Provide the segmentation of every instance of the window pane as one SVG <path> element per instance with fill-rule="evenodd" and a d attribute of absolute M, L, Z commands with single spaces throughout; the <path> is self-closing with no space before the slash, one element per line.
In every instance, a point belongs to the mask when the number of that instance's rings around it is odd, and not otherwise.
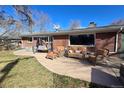
<path fill-rule="evenodd" d="M 70 36 L 70 44 L 73 45 L 94 45 L 94 35 L 93 34 L 90 34 L 86 35 L 74 35 Z"/>
<path fill-rule="evenodd" d="M 28 37 L 28 42 L 32 42 L 32 37 Z"/>

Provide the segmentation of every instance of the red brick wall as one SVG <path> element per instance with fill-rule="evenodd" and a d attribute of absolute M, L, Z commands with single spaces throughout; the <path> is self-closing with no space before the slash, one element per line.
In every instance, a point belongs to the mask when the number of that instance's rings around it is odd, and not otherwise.
<path fill-rule="evenodd" d="M 27 37 L 22 37 L 22 41 L 21 39 L 22 43 L 22 47 L 24 48 L 29 47 L 30 48 L 34 45 L 35 46 L 37 41 L 35 40 L 34 40 L 31 42 L 29 42 Z"/>
<path fill-rule="evenodd" d="M 96 49 L 104 48 L 108 48 L 111 52 L 114 52 L 115 48 L 115 41 L 116 33 L 114 32 L 109 32 L 105 33 L 96 33 L 96 37 L 95 41 L 96 45 Z M 68 38 L 69 40 L 68 35 L 56 35 L 58 36 L 53 36 L 53 48 L 57 46 L 64 46 L 64 47 L 68 46 Z M 35 46 L 37 41 L 35 40 L 31 43 L 29 43 L 26 37 L 22 37 L 22 47 L 25 47 L 23 48 L 28 47 L 32 47 L 33 44 Z M 121 47 L 121 33 L 119 33 L 118 48 L 119 50 Z"/>
<path fill-rule="evenodd" d="M 114 52 L 115 48 L 115 41 L 116 33 L 114 32 L 108 32 L 106 33 L 97 33 L 96 36 L 96 49 L 105 48 L 109 49 L 111 51 L 109 52 Z"/>
<path fill-rule="evenodd" d="M 60 35 L 56 36 L 53 36 L 53 48 L 57 46 L 64 46 L 64 47 L 68 46 L 68 35 Z"/>

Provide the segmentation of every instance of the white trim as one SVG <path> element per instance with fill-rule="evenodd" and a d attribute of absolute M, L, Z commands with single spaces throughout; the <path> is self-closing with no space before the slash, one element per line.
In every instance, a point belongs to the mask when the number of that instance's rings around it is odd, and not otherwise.
<path fill-rule="evenodd" d="M 94 46 L 96 50 L 96 34 L 98 33 L 94 33 Z"/>
<path fill-rule="evenodd" d="M 116 37 L 115 48 L 115 52 L 118 52 L 118 47 L 119 35 L 118 37 L 119 33 L 123 30 L 123 27 L 121 27 L 119 31 L 116 33 Z"/>
<path fill-rule="evenodd" d="M 88 35 L 86 34 L 69 34 L 68 37 L 68 42 L 69 46 L 82 46 L 91 47 L 95 47 L 96 45 L 96 40 L 95 42 L 96 36 L 95 38 L 96 34 L 94 32 L 93 36 L 94 34 L 94 45 L 71 45 L 70 42 L 70 36 L 73 35 Z M 89 34 L 91 34 L 90 32 Z"/>
<path fill-rule="evenodd" d="M 118 33 L 116 33 L 116 37 L 115 46 L 115 52 L 119 51 L 118 50 Z"/>
<path fill-rule="evenodd" d="M 49 37 L 49 35 L 45 35 L 47 36 L 32 36 L 35 37 Z"/>
<path fill-rule="evenodd" d="M 68 35 L 68 46 L 70 46 L 70 35 Z"/>
<path fill-rule="evenodd" d="M 116 52 L 108 52 L 111 53 L 118 53 Z"/>
<path fill-rule="evenodd" d="M 50 42 L 49 35 L 47 38 L 47 42 Z"/>

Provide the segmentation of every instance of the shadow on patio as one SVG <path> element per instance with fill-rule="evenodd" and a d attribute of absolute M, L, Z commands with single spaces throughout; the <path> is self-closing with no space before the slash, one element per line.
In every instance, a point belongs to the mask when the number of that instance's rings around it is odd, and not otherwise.
<path fill-rule="evenodd" d="M 119 51 L 119 52 L 111 54 L 109 55 L 112 56 L 117 56 L 121 59 L 124 60 L 124 51 Z"/>
<path fill-rule="evenodd" d="M 91 82 L 96 82 L 94 83 L 106 85 L 109 87 L 113 87 L 118 88 L 123 87 L 121 83 L 118 78 L 112 75 L 101 70 L 96 68 L 92 68 L 91 75 Z"/>

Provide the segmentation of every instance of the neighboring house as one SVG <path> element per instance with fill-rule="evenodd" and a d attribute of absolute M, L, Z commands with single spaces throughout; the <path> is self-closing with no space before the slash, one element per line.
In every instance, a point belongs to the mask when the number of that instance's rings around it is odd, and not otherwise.
<path fill-rule="evenodd" d="M 14 32 L 11 31 L 4 34 L 5 35 L 0 36 L 0 40 L 2 41 L 6 40 L 11 42 L 14 43 L 21 41 L 21 37 L 19 36 L 19 32 L 17 31 L 12 31 Z"/>
<path fill-rule="evenodd" d="M 1 36 L 0 39 L 0 50 L 12 49 L 16 49 L 14 48 L 20 47 L 21 43 L 20 44 L 21 40 L 21 38 L 19 37 L 12 36 L 14 37 L 8 36 Z"/>
<path fill-rule="evenodd" d="M 0 42 L 6 41 L 10 42 L 9 41 L 12 43 L 19 43 L 21 41 L 21 37 L 8 36 L 1 36 L 0 38 Z"/>
<path fill-rule="evenodd" d="M 96 27 L 95 25 L 91 24 L 88 28 L 80 29 L 74 29 L 70 31 L 71 30 L 61 30 L 57 32 L 49 32 L 39 33 L 23 35 L 21 36 L 22 46 L 24 48 L 32 48 L 32 46 L 36 46 L 37 40 L 40 39 L 44 40 L 49 44 L 50 44 L 52 48 L 56 47 L 57 46 L 65 46 L 63 47 L 72 46 L 84 46 L 93 48 L 98 49 L 102 48 L 106 48 L 110 50 L 110 52 L 116 52 L 123 49 L 124 51 L 124 26 L 115 26 L 117 25 L 106 26 Z"/>

